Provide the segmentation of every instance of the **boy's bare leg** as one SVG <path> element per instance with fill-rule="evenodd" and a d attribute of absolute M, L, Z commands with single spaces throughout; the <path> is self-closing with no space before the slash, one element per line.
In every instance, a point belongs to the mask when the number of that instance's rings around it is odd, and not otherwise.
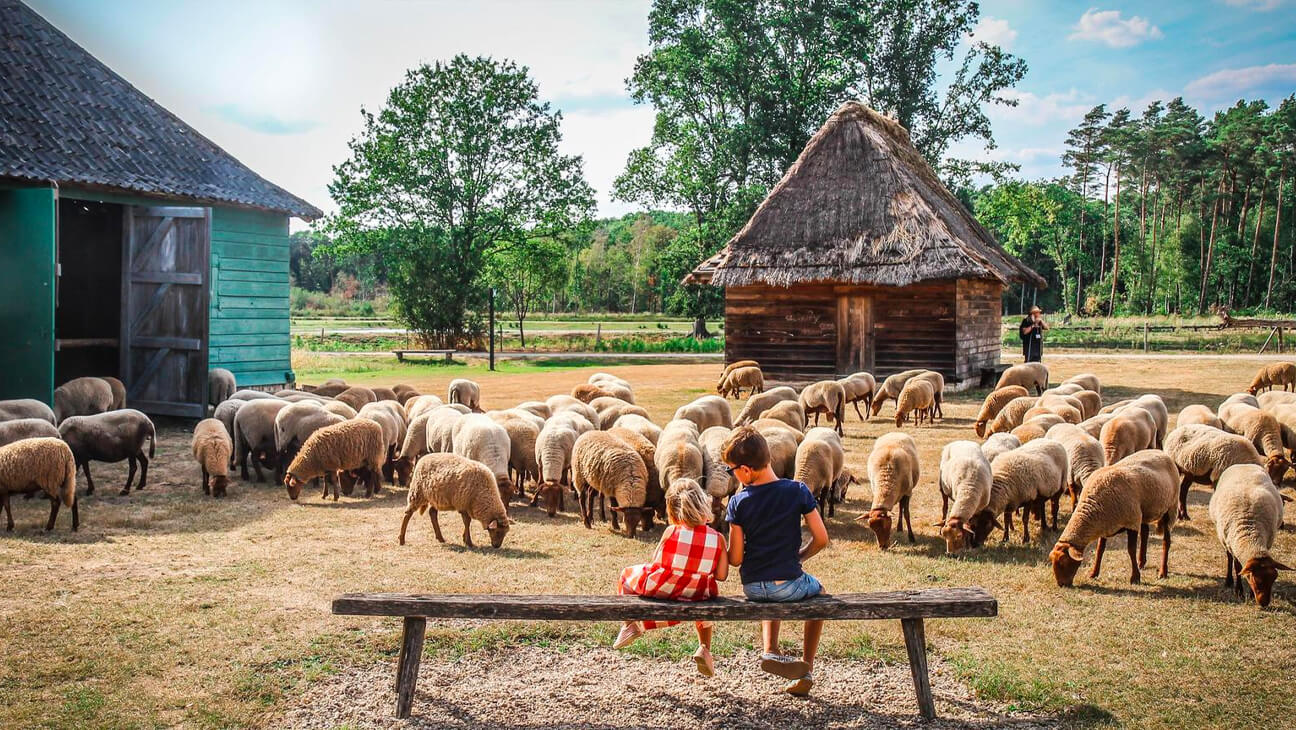
<path fill-rule="evenodd" d="M 803 661 L 812 667 L 815 658 L 825 622 L 822 620 L 805 621 L 804 632 Z"/>
<path fill-rule="evenodd" d="M 779 647 L 779 634 L 781 622 L 774 619 L 774 621 L 762 621 L 762 636 L 764 651 L 766 653 L 780 654 Z"/>

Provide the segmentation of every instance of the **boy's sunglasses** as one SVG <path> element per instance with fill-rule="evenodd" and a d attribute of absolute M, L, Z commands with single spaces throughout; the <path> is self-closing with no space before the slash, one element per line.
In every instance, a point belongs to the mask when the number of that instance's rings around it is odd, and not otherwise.
<path fill-rule="evenodd" d="M 737 467 L 727 466 L 724 469 L 727 475 L 734 476 L 735 471 Z"/>

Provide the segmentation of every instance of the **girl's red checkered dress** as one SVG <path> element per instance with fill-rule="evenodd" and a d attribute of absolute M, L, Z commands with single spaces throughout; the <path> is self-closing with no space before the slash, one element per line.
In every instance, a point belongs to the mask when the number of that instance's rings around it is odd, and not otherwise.
<path fill-rule="evenodd" d="M 717 531 L 706 525 L 695 527 L 671 525 L 666 530 L 651 563 L 629 566 L 622 571 L 618 586 L 618 595 L 635 595 L 672 600 L 697 601 L 713 598 L 718 595 L 718 585 L 714 575 L 725 547 L 723 538 Z M 679 621 L 642 621 L 643 628 L 650 629 L 676 625 Z"/>

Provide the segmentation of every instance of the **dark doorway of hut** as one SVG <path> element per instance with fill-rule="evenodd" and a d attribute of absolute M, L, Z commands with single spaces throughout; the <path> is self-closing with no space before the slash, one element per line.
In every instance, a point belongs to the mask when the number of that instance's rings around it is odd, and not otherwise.
<path fill-rule="evenodd" d="M 119 376 L 119 344 L 121 288 L 122 284 L 121 267 L 124 205 L 78 200 L 64 198 L 58 203 L 58 262 L 59 270 L 55 324 L 55 385 L 83 376 Z"/>
<path fill-rule="evenodd" d="M 837 335 L 836 368 L 839 377 L 864 370 L 871 372 L 874 368 L 872 297 L 858 294 L 846 294 L 837 296 L 837 314 L 836 331 Z"/>

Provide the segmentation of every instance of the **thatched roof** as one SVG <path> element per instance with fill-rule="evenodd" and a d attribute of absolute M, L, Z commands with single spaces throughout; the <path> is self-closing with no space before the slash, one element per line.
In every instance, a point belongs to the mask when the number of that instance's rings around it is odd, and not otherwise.
<path fill-rule="evenodd" d="M 1043 289 L 1045 280 L 1005 251 L 948 190 L 912 144 L 906 130 L 896 122 L 855 101 L 844 103 L 816 134 L 745 225 L 720 252 L 700 264 L 685 281 L 730 286 L 757 284 L 785 286 L 814 281 L 900 286 L 936 279 L 996 279 L 1004 283 L 1025 281 Z"/>

